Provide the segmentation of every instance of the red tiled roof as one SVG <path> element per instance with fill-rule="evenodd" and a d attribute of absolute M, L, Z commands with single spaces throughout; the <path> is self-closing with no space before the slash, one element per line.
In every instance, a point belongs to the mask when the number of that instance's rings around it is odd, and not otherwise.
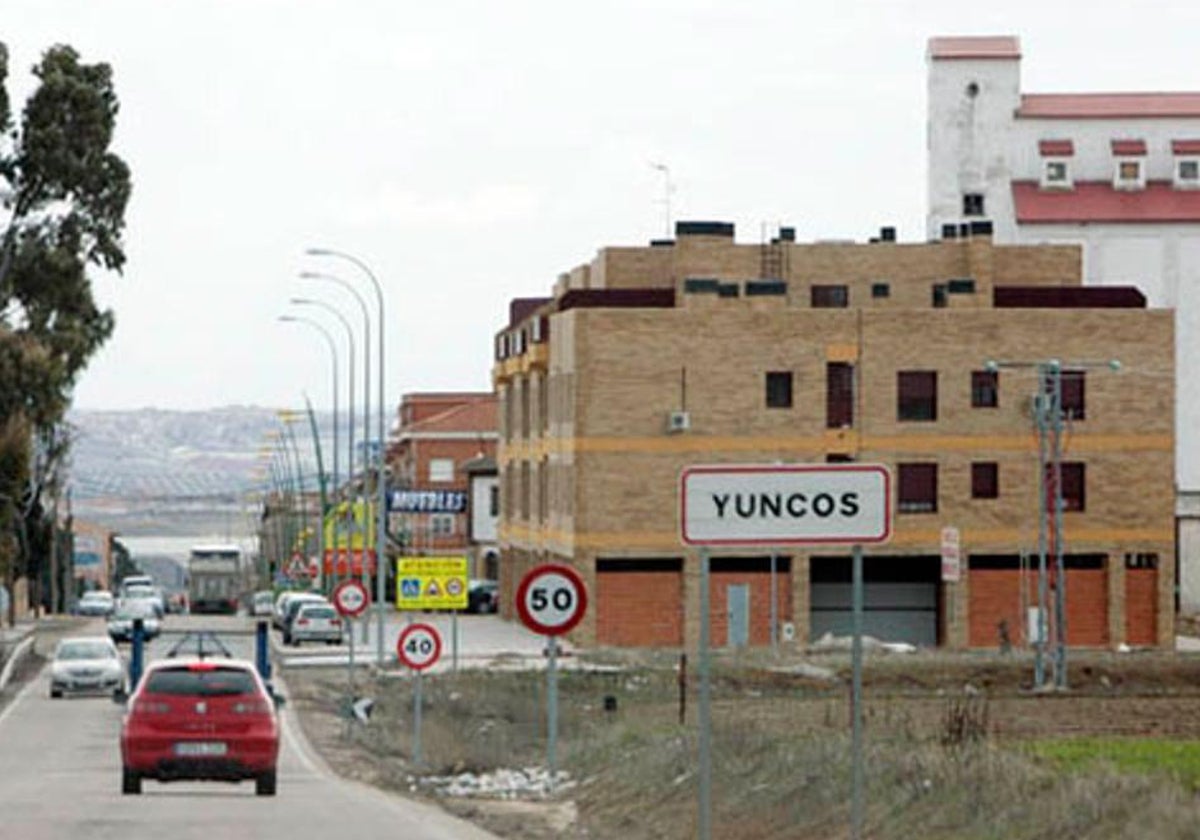
<path fill-rule="evenodd" d="M 951 36 L 930 38 L 928 42 L 928 58 L 941 60 L 966 59 L 1020 59 L 1019 39 L 1014 36 Z"/>
<path fill-rule="evenodd" d="M 1023 94 L 1017 116 L 1021 118 L 1065 118 L 1078 119 L 1101 118 L 1139 118 L 1200 117 L 1200 92 L 1170 92 L 1166 93 L 1096 93 L 1074 94 Z"/>
<path fill-rule="evenodd" d="M 1200 190 L 1175 190 L 1169 182 L 1149 182 L 1141 190 L 1115 190 L 1110 182 L 1076 182 L 1071 190 L 1043 190 L 1037 182 L 1013 181 L 1012 189 L 1017 221 L 1022 224 L 1078 223 L 1085 222 L 1162 223 L 1200 223 Z"/>
<path fill-rule="evenodd" d="M 1069 140 L 1039 140 L 1039 154 L 1042 156 L 1057 157 L 1066 157 L 1073 156 L 1073 141 Z"/>
<path fill-rule="evenodd" d="M 1175 155 L 1196 155 L 1200 154 L 1200 139 L 1188 139 L 1184 140 L 1172 140 L 1172 153 Z"/>
<path fill-rule="evenodd" d="M 498 406 L 496 398 L 489 401 L 476 401 L 457 406 L 413 424 L 406 429 L 401 430 L 401 434 L 412 433 L 443 432 L 496 432 L 498 428 Z"/>
<path fill-rule="evenodd" d="M 1115 139 L 1111 141 L 1111 150 L 1114 155 L 1129 156 L 1144 156 L 1147 151 L 1145 140 L 1135 139 Z"/>

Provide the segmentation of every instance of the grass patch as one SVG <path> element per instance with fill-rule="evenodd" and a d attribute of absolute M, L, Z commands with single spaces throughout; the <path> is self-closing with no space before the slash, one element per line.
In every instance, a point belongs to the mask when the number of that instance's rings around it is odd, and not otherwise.
<path fill-rule="evenodd" d="M 1041 740 L 1028 743 L 1027 748 L 1033 755 L 1051 762 L 1058 767 L 1073 772 L 1082 772 L 1101 765 L 1108 765 L 1123 773 L 1169 776 L 1193 791 L 1200 791 L 1200 741 L 1139 738 L 1093 738 L 1082 738 Z"/>

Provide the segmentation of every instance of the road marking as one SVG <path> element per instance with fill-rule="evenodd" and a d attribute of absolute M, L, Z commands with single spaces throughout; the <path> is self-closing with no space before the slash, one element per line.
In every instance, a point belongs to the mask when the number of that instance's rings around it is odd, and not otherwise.
<path fill-rule="evenodd" d="M 34 676 L 10 702 L 7 707 L 0 711 L 0 725 L 2 725 L 29 693 L 36 688 L 42 683 L 42 676 L 48 665 L 43 665 Z"/>

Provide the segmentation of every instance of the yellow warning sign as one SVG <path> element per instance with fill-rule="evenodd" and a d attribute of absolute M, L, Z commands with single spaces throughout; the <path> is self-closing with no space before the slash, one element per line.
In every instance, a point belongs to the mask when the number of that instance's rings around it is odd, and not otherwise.
<path fill-rule="evenodd" d="M 443 556 L 439 557 L 401 557 L 397 559 L 396 607 L 401 610 L 464 609 L 467 605 L 467 558 L 463 556 Z"/>

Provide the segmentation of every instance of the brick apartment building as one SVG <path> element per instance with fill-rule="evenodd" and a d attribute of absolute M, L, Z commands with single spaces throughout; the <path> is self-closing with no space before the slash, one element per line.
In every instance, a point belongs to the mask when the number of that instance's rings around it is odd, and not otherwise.
<path fill-rule="evenodd" d="M 1072 245 L 995 246 L 984 225 L 962 240 L 900 245 L 888 229 L 870 243 L 796 243 L 790 228 L 766 244 L 737 244 L 731 224 L 680 222 L 674 238 L 642 247 L 610 247 L 558 279 L 549 297 L 513 300 L 508 324 L 496 336 L 494 378 L 500 417 L 499 474 L 502 608 L 511 613 L 515 584 L 531 565 L 557 561 L 575 566 L 590 588 L 592 606 L 574 638 L 584 644 L 678 647 L 695 643 L 699 630 L 699 553 L 680 542 L 677 495 L 681 469 L 697 463 L 876 462 L 892 469 L 895 487 L 893 540 L 866 550 L 866 631 L 876 636 L 954 647 L 995 647 L 1001 620 L 1021 645 L 1028 606 L 1035 605 L 1039 455 L 1030 404 L 1039 384 L 1029 368 L 990 370 L 986 363 L 1062 360 L 1067 431 L 1062 460 L 1069 644 L 1089 646 L 1168 645 L 1173 637 L 1173 314 L 1153 309 L 1134 288 L 1084 288 L 1079 250 Z M 768 642 L 772 590 L 784 636 L 800 642 L 849 627 L 849 551 L 793 548 L 784 550 L 713 550 L 711 620 L 714 645 L 738 636 L 757 646 Z M 940 537 L 947 525 L 959 529 L 963 568 L 958 580 L 942 580 Z M 750 609 L 731 627 L 729 600 L 735 592 Z M 1120 373 L 1083 364 L 1116 358 Z"/>
<path fill-rule="evenodd" d="M 468 554 L 471 577 L 484 577 L 488 570 L 495 571 L 493 540 L 478 540 L 479 527 L 472 527 L 471 515 L 479 505 L 470 501 L 472 478 L 480 463 L 489 463 L 495 459 L 498 430 L 496 395 L 489 392 L 448 392 L 403 394 L 387 458 L 393 474 L 393 487 L 435 500 L 431 510 L 391 514 L 390 532 L 405 535 L 407 552 L 417 554 Z M 445 504 L 446 500 L 458 500 L 458 504 Z"/>

